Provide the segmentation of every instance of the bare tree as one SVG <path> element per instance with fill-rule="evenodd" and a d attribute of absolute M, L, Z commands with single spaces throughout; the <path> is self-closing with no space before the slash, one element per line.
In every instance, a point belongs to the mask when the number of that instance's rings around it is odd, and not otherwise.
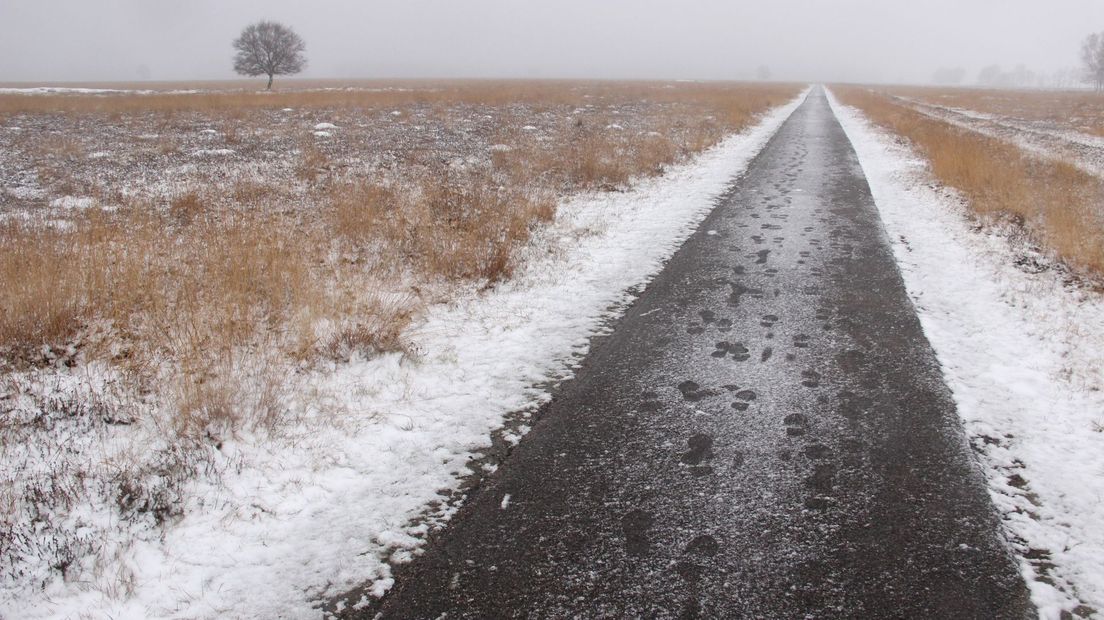
<path fill-rule="evenodd" d="M 1097 91 L 1104 89 L 1104 33 L 1094 33 L 1087 36 L 1082 43 L 1081 54 L 1085 81 L 1092 83 Z"/>
<path fill-rule="evenodd" d="M 298 73 L 306 66 L 305 45 L 302 39 L 288 27 L 276 22 L 261 21 L 245 27 L 241 34 L 232 44 L 236 52 L 234 59 L 234 70 L 240 74 L 250 76 L 268 75 L 267 89 L 271 89 L 274 76 Z"/>

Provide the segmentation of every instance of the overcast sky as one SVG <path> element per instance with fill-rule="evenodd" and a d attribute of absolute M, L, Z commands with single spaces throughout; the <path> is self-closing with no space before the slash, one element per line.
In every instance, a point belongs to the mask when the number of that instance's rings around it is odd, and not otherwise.
<path fill-rule="evenodd" d="M 1021 63 L 1038 72 L 1077 66 L 1078 43 L 1089 31 L 1104 30 L 1104 0 L 540 0 L 0 0 L 0 81 L 188 80 L 233 78 L 230 43 L 246 23 L 264 18 L 283 21 L 306 40 L 309 65 L 302 77 L 545 77 L 735 79 L 753 77 L 757 66 L 768 65 L 775 79 L 814 81 L 925 82 L 938 67 L 963 67 L 972 82 L 979 68 L 995 62 L 1009 68 Z"/>

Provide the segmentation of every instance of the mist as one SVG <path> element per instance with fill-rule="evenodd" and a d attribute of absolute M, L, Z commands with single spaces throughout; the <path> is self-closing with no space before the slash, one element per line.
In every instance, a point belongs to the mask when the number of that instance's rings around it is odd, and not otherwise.
<path fill-rule="evenodd" d="M 983 66 L 998 64 L 1009 69 L 1019 64 L 1039 74 L 1077 67 L 1080 40 L 1091 31 L 1104 29 L 1104 3 L 1094 0 L 1015 0 L 935 1 L 879 0 L 736 2 L 721 0 L 587 0 L 532 1 L 504 0 L 413 0 L 398 2 L 256 0 L 180 2 L 176 0 L 37 0 L 0 3 L 0 82 L 174 80 L 233 79 L 230 42 L 248 22 L 269 18 L 289 25 L 306 40 L 309 63 L 301 78 L 415 78 L 419 77 L 566 78 L 753 79 L 762 65 L 775 80 L 926 83 L 939 68 L 961 68 L 970 84 Z"/>

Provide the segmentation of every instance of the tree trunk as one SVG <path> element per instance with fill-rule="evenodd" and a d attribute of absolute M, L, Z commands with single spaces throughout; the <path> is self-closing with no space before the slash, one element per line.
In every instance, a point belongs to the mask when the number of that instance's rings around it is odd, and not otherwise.
<path fill-rule="evenodd" d="M 268 77 L 268 82 L 266 88 L 266 90 L 270 90 L 273 82 L 273 74 L 269 74 Z"/>

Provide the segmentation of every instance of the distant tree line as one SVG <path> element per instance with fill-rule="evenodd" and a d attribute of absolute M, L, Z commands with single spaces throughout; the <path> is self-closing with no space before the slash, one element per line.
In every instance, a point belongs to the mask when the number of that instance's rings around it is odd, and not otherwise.
<path fill-rule="evenodd" d="M 1081 84 L 1091 85 L 1096 91 L 1104 91 L 1104 32 L 1088 34 L 1082 41 L 1080 53 L 1081 68 L 1064 69 L 1052 72 L 1034 72 L 1021 63 L 1008 71 L 997 64 L 988 65 L 980 70 L 976 77 L 976 85 L 995 88 L 1074 88 Z M 966 81 L 966 70 L 960 67 L 941 67 L 932 74 L 931 81 L 936 84 L 945 85 L 960 85 Z"/>
<path fill-rule="evenodd" d="M 972 79 L 963 67 L 942 67 L 933 72 L 930 82 L 941 85 L 966 85 L 971 84 L 992 88 L 1074 88 L 1083 83 L 1082 71 L 1076 68 L 1070 68 L 1047 72 L 1034 71 L 1021 64 L 1007 70 L 997 63 L 982 68 Z"/>

